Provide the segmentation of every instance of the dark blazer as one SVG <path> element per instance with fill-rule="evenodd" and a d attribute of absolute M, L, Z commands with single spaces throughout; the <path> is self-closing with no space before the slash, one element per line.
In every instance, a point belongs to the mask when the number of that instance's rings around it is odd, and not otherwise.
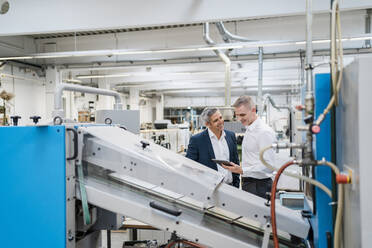
<path fill-rule="evenodd" d="M 212 144 L 209 136 L 208 129 L 204 131 L 191 137 L 188 147 L 186 157 L 191 159 L 204 165 L 212 169 L 217 170 L 217 164 L 212 161 L 215 157 Z M 237 149 L 237 143 L 235 133 L 224 129 L 226 136 L 225 136 L 229 150 L 229 160 L 235 164 L 239 165 L 239 159 Z M 233 179 L 232 185 L 239 188 L 240 182 L 239 174 L 232 173 Z"/>

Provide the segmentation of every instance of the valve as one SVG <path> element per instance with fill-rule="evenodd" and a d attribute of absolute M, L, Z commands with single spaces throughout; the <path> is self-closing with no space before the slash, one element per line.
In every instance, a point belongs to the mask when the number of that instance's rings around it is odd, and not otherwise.
<path fill-rule="evenodd" d="M 11 116 L 10 118 L 12 119 L 13 125 L 14 126 L 18 126 L 18 120 L 21 119 L 21 116 Z"/>
<path fill-rule="evenodd" d="M 337 175 L 336 176 L 336 183 L 341 184 L 350 184 L 351 182 L 351 177 L 349 175 L 343 174 L 339 174 Z"/>
<path fill-rule="evenodd" d="M 31 116 L 30 119 L 32 119 L 34 124 L 36 125 L 38 122 L 40 118 L 41 120 L 41 117 L 39 116 Z"/>
<path fill-rule="evenodd" d="M 310 127 L 310 131 L 314 134 L 318 134 L 320 131 L 320 126 L 316 124 L 312 124 Z"/>

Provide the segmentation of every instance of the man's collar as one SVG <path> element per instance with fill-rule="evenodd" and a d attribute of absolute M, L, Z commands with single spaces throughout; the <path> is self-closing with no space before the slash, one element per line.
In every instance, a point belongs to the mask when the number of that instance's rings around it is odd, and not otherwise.
<path fill-rule="evenodd" d="M 247 126 L 247 130 L 252 131 L 260 124 L 258 123 L 262 120 L 258 117 L 257 116 L 256 120 L 251 123 L 251 125 Z"/>
<path fill-rule="evenodd" d="M 207 128 L 209 136 L 211 139 L 214 137 L 217 139 L 218 139 L 217 136 L 212 132 L 214 131 L 212 131 L 208 128 Z M 223 129 L 222 132 L 220 139 L 224 137 L 225 137 L 225 133 Z"/>

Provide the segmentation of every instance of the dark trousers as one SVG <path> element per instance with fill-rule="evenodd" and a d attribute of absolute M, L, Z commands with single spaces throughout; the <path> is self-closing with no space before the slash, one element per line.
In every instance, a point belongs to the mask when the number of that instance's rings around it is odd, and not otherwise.
<path fill-rule="evenodd" d="M 266 192 L 271 192 L 272 182 L 273 184 L 272 178 L 258 179 L 250 177 L 243 177 L 242 180 L 242 188 L 243 190 L 256 195 L 258 196 L 266 199 Z"/>

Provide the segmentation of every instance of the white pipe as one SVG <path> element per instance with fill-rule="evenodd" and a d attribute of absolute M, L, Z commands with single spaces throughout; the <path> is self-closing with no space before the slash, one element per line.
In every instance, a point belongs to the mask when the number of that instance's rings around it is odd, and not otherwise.
<path fill-rule="evenodd" d="M 312 56 L 313 52 L 312 39 L 312 17 L 313 19 L 312 12 L 312 0 L 306 0 L 307 11 L 306 12 L 306 73 L 306 106 L 306 111 L 311 114 L 312 114 L 314 106 L 313 103 L 314 94 L 313 91 L 313 67 L 312 63 L 313 61 Z"/>
<path fill-rule="evenodd" d="M 229 32 L 224 26 L 223 22 L 217 22 L 216 25 L 220 33 L 223 37 L 224 41 L 235 40 L 245 42 L 249 42 L 256 41 L 258 40 L 251 40 L 247 38 L 241 36 L 235 35 Z"/>
<path fill-rule="evenodd" d="M 112 96 L 116 99 L 115 100 L 114 109 L 118 110 L 122 109 L 122 103 L 120 95 L 118 92 L 110 90 L 83 86 L 71 84 L 59 83 L 56 87 L 54 95 L 54 111 L 61 112 L 63 112 L 62 101 L 62 95 L 64 90 L 71 91 L 87 93 Z"/>
<path fill-rule="evenodd" d="M 305 104 L 305 108 L 306 116 L 314 115 L 314 101 L 313 80 L 313 64 L 312 66 L 313 61 L 312 57 L 313 53 L 312 38 L 312 20 L 313 16 L 312 9 L 312 0 L 306 0 L 306 68 L 305 66 L 306 72 L 306 87 Z M 306 135 L 307 141 L 304 155 L 304 159 L 313 159 L 313 149 L 312 145 L 313 141 L 313 136 L 309 129 Z"/>
<path fill-rule="evenodd" d="M 231 103 L 231 62 L 227 55 L 216 49 L 217 50 L 213 50 L 221 59 L 225 64 L 225 106 L 226 106 L 230 107 Z M 210 38 L 209 33 L 209 23 L 207 22 L 203 24 L 203 37 L 207 44 L 211 45 L 215 45 L 215 42 Z"/>
<path fill-rule="evenodd" d="M 262 84 L 263 66 L 263 48 L 261 47 L 259 47 L 258 62 L 258 91 L 257 98 L 258 107 L 257 112 L 258 110 L 258 115 L 261 116 L 262 112 L 262 107 L 263 109 L 262 102 Z"/>

